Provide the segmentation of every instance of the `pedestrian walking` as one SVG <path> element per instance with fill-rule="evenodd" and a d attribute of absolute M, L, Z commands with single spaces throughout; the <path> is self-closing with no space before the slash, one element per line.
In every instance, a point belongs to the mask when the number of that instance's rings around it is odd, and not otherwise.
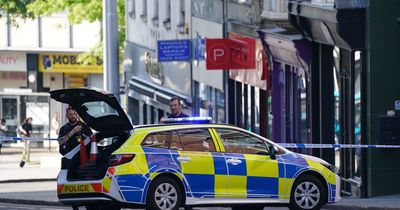
<path fill-rule="evenodd" d="M 82 135 L 91 136 L 92 132 L 90 128 L 84 123 L 79 120 L 76 112 L 72 107 L 68 107 L 66 111 L 66 118 L 68 119 L 68 123 L 67 123 L 60 128 L 58 141 L 59 143 L 59 152 L 63 155 L 64 155 L 74 148 L 78 145 L 79 145 L 80 138 L 77 138 Z"/>
<path fill-rule="evenodd" d="M 27 137 L 31 137 L 32 131 L 32 123 L 33 119 L 30 117 L 29 117 L 25 119 L 22 124 L 18 129 L 22 138 Z M 29 147 L 30 143 L 29 140 L 23 140 L 24 145 L 23 148 L 21 160 L 20 165 L 21 168 L 24 167 L 25 163 L 30 160 L 29 155 Z"/>
<path fill-rule="evenodd" d="M 0 155 L 1 153 L 2 145 L 4 140 L 2 139 L 1 138 L 1 137 L 5 137 L 6 136 L 7 128 L 6 124 L 6 120 L 2 118 L 0 124 Z"/>
<path fill-rule="evenodd" d="M 168 115 L 163 117 L 162 119 L 165 118 L 180 118 L 189 117 L 188 115 L 184 114 L 182 110 L 182 106 L 180 98 L 176 96 L 173 96 L 170 100 L 169 106 L 170 110 L 171 113 Z"/>

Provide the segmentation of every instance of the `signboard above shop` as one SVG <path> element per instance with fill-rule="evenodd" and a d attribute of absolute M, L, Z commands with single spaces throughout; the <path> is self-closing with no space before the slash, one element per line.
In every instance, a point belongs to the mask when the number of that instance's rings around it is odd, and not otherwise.
<path fill-rule="evenodd" d="M 190 46 L 191 48 L 191 40 L 187 39 L 181 39 L 177 40 L 158 40 L 157 45 L 158 62 L 163 62 L 182 61 L 190 61 L 191 59 Z"/>
<path fill-rule="evenodd" d="M 16 52 L 0 52 L 0 71 L 26 72 L 27 70 L 26 53 Z"/>
<path fill-rule="evenodd" d="M 101 58 L 95 58 L 95 62 L 84 65 L 78 61 L 78 54 L 40 54 L 38 64 L 39 62 L 39 71 L 44 72 L 50 72 L 73 73 L 103 73 L 103 62 Z"/>

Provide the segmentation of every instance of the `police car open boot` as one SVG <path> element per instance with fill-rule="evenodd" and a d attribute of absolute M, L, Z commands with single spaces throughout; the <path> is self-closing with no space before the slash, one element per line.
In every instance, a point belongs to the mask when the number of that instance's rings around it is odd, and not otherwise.
<path fill-rule="evenodd" d="M 19 165 L 20 165 L 21 168 L 24 167 L 25 163 L 26 162 L 22 160 Z"/>

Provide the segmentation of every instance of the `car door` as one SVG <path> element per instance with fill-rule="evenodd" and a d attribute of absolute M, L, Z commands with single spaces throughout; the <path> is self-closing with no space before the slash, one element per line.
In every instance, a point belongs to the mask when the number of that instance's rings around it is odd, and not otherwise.
<path fill-rule="evenodd" d="M 176 130 L 174 133 L 171 144 L 171 149 L 177 148 L 176 159 L 180 164 L 181 171 L 187 183 L 187 196 L 195 198 L 207 198 L 226 197 L 226 186 L 227 182 L 226 178 L 227 172 L 224 156 L 218 152 L 220 147 L 216 143 L 213 135 L 208 128 L 194 128 L 189 129 Z"/>
<path fill-rule="evenodd" d="M 228 174 L 227 195 L 232 198 L 277 198 L 279 189 L 279 173 L 277 160 L 271 159 L 268 153 L 268 146 L 266 141 L 247 132 L 235 129 L 225 128 L 216 128 L 215 130 L 224 147 L 225 152 L 224 154 L 227 165 Z"/>
<path fill-rule="evenodd" d="M 80 88 L 75 88 L 73 89 L 63 89 L 50 91 L 51 98 L 62 103 L 66 103 L 72 107 L 86 123 L 90 127 L 97 131 L 104 131 L 108 132 L 113 131 L 115 132 L 120 131 L 128 131 L 134 129 L 128 117 L 125 113 L 114 95 L 106 92 L 94 89 Z"/>

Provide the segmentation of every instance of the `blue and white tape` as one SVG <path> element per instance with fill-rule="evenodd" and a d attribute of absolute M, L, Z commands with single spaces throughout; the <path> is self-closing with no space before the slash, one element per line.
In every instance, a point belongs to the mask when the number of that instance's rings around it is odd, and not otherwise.
<path fill-rule="evenodd" d="M 399 148 L 400 150 L 400 145 L 370 145 L 350 144 L 306 144 L 286 143 L 279 143 L 279 145 L 284 147 L 287 148 L 366 148 L 364 149 L 371 148 L 384 149 L 391 148 L 389 149 L 395 148 Z"/>
<path fill-rule="evenodd" d="M 0 141 L 19 141 L 24 140 L 35 141 L 52 140 L 58 140 L 55 138 L 51 138 L 35 137 L 8 137 L 0 136 Z"/>
<path fill-rule="evenodd" d="M 400 149 L 400 145 L 370 145 L 350 144 L 308 144 L 288 143 L 278 143 L 279 145 L 284 147 L 287 148 L 299 148 L 303 149 L 314 148 L 362 148 L 366 149 L 370 148 L 383 149 Z M 26 140 L 33 141 L 58 140 L 55 138 L 50 138 L 30 137 L 4 137 L 0 136 L 0 141 L 17 141 Z"/>

